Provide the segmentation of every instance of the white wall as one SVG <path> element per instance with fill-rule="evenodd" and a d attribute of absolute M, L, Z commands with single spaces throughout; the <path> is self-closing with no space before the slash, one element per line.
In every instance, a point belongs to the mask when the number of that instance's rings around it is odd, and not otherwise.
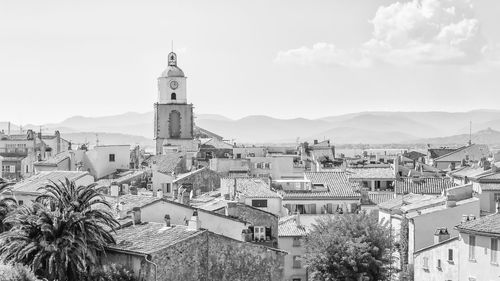
<path fill-rule="evenodd" d="M 489 237 L 476 235 L 475 257 L 475 261 L 469 261 L 469 235 L 464 233 L 460 233 L 459 249 L 460 253 L 459 262 L 459 280 L 468 280 L 472 277 L 479 281 L 499 280 L 500 272 L 500 266 L 497 264 L 493 264 L 490 262 L 491 248 L 491 238 Z M 497 254 L 498 261 L 500 261 L 500 250 Z"/>
<path fill-rule="evenodd" d="M 279 237 L 278 240 L 279 248 L 289 253 L 284 257 L 283 277 L 285 281 L 291 281 L 295 278 L 301 278 L 301 280 L 306 281 L 306 268 L 303 262 L 301 264 L 302 268 L 293 268 L 293 256 L 303 256 L 305 253 L 302 240 L 300 246 L 293 246 L 293 237 Z"/>
<path fill-rule="evenodd" d="M 467 202 L 456 206 L 428 213 L 425 213 L 411 219 L 409 223 L 409 263 L 413 263 L 413 252 L 434 244 L 434 233 L 437 228 L 447 228 L 451 236 L 451 237 L 458 236 L 458 232 L 454 227 L 460 223 L 463 215 L 474 215 L 479 218 L 480 208 L 479 201 L 477 198 L 473 200 L 467 200 Z"/>
<path fill-rule="evenodd" d="M 244 198 L 244 203 L 249 206 L 252 206 L 252 200 L 267 200 L 267 208 L 263 207 L 254 207 L 271 213 L 272 213 L 278 216 L 280 216 L 287 215 L 282 213 L 283 212 L 282 207 L 282 199 L 280 198 Z"/>
<path fill-rule="evenodd" d="M 91 174 L 92 174 L 98 179 L 115 172 L 119 169 L 128 169 L 130 162 L 130 145 L 110 145 L 108 146 L 97 146 L 92 150 L 86 151 L 83 161 L 84 161 L 85 169 L 90 169 Z M 114 153 L 115 157 L 115 161 L 113 162 L 109 161 L 109 155 Z"/>
<path fill-rule="evenodd" d="M 458 251 L 459 245 L 459 241 L 456 239 L 449 242 L 440 244 L 414 255 L 414 281 L 433 281 L 454 280 L 458 280 L 459 272 L 459 255 Z M 448 261 L 448 251 L 450 248 L 453 252 L 453 261 Z M 427 270 L 424 266 L 424 258 L 428 258 L 428 265 Z M 441 269 L 437 269 L 438 260 L 441 260 Z M 459 279 L 462 280 L 469 280 L 467 279 Z M 482 278 L 477 280 L 483 280 Z"/>

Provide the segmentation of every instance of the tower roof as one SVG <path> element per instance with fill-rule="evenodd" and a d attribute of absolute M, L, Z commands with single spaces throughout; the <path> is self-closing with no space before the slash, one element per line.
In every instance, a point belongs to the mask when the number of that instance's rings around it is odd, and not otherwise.
<path fill-rule="evenodd" d="M 184 72 L 177 65 L 177 57 L 176 53 L 172 52 L 168 54 L 168 68 L 163 71 L 161 76 L 164 77 L 185 77 Z"/>

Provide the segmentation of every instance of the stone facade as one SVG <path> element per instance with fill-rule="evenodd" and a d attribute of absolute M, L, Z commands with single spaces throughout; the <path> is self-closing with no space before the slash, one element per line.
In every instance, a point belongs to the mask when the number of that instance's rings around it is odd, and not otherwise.
<path fill-rule="evenodd" d="M 271 213 L 255 208 L 242 203 L 228 202 L 227 209 L 227 215 L 229 216 L 236 217 L 240 219 L 248 222 L 254 226 L 264 226 L 271 229 L 270 237 L 272 242 L 272 247 L 277 247 L 278 229 L 278 223 L 279 217 Z"/>
<path fill-rule="evenodd" d="M 180 187 L 186 184 L 191 184 L 193 189 L 194 195 L 198 195 L 212 191 L 220 188 L 220 176 L 218 173 L 211 170 L 207 168 L 203 168 L 202 170 L 198 171 L 174 181 L 174 190 L 179 190 Z"/>
<path fill-rule="evenodd" d="M 160 280 L 165 281 L 181 280 L 186 281 L 194 280 L 206 281 L 210 280 L 233 281 L 246 280 L 264 281 L 283 280 L 283 265 L 285 252 L 270 249 L 266 247 L 238 241 L 227 237 L 204 231 L 204 232 L 179 242 L 167 248 L 149 255 L 151 261 L 156 264 L 156 268 L 150 263 L 145 261 L 146 254 L 142 257 L 138 254 L 114 251 L 108 251 L 105 263 L 120 263 L 134 270 L 134 274 L 144 281 Z"/>

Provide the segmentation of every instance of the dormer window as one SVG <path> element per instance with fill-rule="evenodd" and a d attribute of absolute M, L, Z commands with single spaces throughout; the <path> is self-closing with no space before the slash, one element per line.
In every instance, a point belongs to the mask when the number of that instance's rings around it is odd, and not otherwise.
<path fill-rule="evenodd" d="M 171 100 L 176 100 L 176 93 L 172 93 L 171 96 Z"/>

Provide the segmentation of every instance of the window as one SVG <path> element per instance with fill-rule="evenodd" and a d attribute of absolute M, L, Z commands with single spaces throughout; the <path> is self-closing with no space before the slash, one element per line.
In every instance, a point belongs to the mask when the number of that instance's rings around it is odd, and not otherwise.
<path fill-rule="evenodd" d="M 236 155 L 236 159 L 241 159 L 241 153 L 237 153 Z"/>
<path fill-rule="evenodd" d="M 271 167 L 271 163 L 264 163 L 264 168 L 266 169 L 270 169 Z"/>
<path fill-rule="evenodd" d="M 453 249 L 449 249 L 448 252 L 448 261 L 452 262 L 453 260 Z"/>
<path fill-rule="evenodd" d="M 494 202 L 499 202 L 500 200 L 500 193 L 494 193 Z"/>
<path fill-rule="evenodd" d="M 256 163 L 256 168 L 258 169 L 262 169 L 263 167 L 263 163 Z"/>
<path fill-rule="evenodd" d="M 497 255 L 498 247 L 498 239 L 494 238 L 491 238 L 491 263 L 496 264 L 498 263 Z"/>
<path fill-rule="evenodd" d="M 169 183 L 161 183 L 161 190 L 165 193 L 170 193 L 171 191 L 171 184 Z"/>
<path fill-rule="evenodd" d="M 12 166 L 9 166 L 9 172 L 11 173 L 15 173 L 16 171 L 16 167 L 14 165 L 10 165 Z"/>
<path fill-rule="evenodd" d="M 21 206 L 24 204 L 23 200 L 18 200 L 18 205 Z"/>
<path fill-rule="evenodd" d="M 175 92 L 171 94 L 171 100 L 176 100 L 176 93 Z"/>
<path fill-rule="evenodd" d="M 292 281 L 300 281 L 303 279 L 299 278 L 293 278 Z"/>
<path fill-rule="evenodd" d="M 115 162 L 115 154 L 109 154 L 109 162 Z"/>
<path fill-rule="evenodd" d="M 301 246 L 301 242 L 300 237 L 293 237 L 293 247 L 299 247 Z"/>
<path fill-rule="evenodd" d="M 267 202 L 268 204 L 267 200 L 252 200 L 252 206 L 255 207 L 267 207 Z"/>
<path fill-rule="evenodd" d="M 3 165 L 2 168 L 2 172 L 7 173 L 10 171 L 10 166 L 6 165 Z"/>
<path fill-rule="evenodd" d="M 441 264 L 441 259 L 438 259 L 437 262 L 437 269 L 441 270 L 442 269 Z"/>
<path fill-rule="evenodd" d="M 472 235 L 470 235 L 469 238 L 469 260 L 471 261 L 475 261 L 475 251 L 476 237 Z"/>
<path fill-rule="evenodd" d="M 254 240 L 265 240 L 266 233 L 265 228 L 264 226 L 255 226 L 254 229 Z"/>
<path fill-rule="evenodd" d="M 293 268 L 301 268 L 301 265 L 300 256 L 293 256 Z"/>
<path fill-rule="evenodd" d="M 423 266 L 422 266 L 424 270 L 427 270 L 428 268 L 428 257 L 424 257 L 423 260 Z"/>

